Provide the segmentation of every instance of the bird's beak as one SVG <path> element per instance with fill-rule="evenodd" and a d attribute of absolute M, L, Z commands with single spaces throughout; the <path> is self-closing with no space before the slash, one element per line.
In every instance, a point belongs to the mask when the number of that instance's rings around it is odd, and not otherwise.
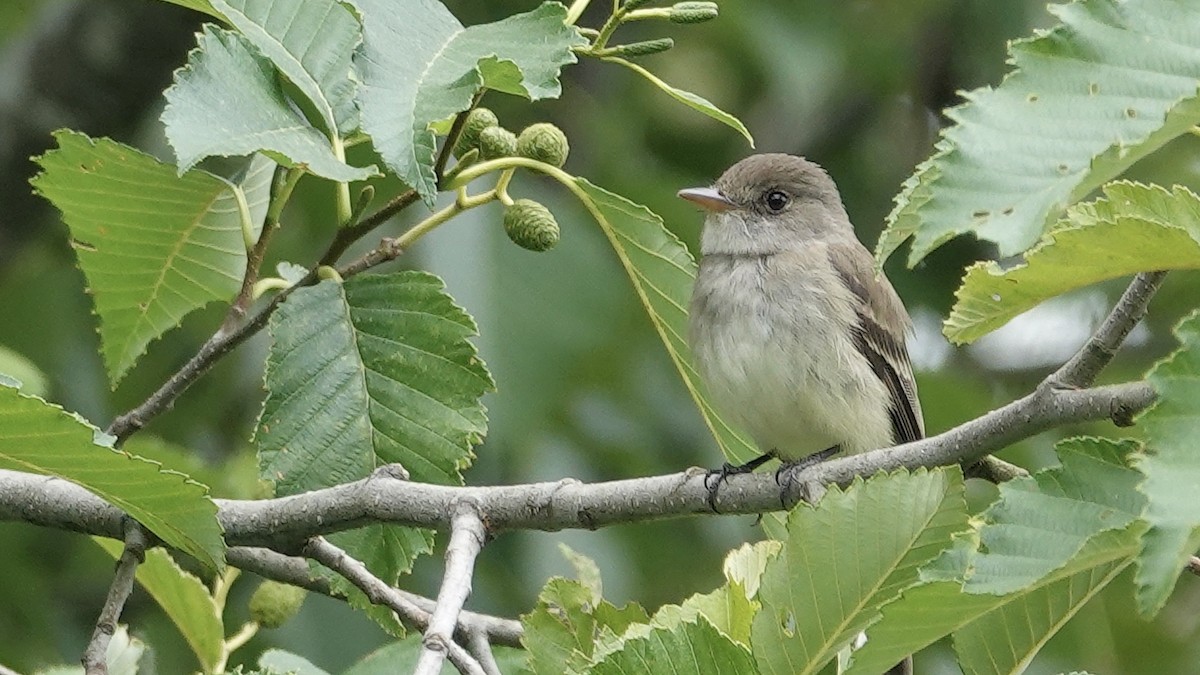
<path fill-rule="evenodd" d="M 711 212 L 723 212 L 733 209 L 736 205 L 717 190 L 712 188 L 691 188 L 680 190 L 676 196 L 694 203 Z"/>

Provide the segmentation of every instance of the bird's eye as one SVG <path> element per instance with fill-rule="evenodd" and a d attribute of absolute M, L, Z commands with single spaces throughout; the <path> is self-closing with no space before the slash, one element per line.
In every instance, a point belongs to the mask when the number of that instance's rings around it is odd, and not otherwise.
<path fill-rule="evenodd" d="M 766 195 L 765 200 L 765 204 L 769 210 L 776 213 L 781 211 L 786 207 L 790 200 L 788 194 L 779 190 L 773 190 Z"/>

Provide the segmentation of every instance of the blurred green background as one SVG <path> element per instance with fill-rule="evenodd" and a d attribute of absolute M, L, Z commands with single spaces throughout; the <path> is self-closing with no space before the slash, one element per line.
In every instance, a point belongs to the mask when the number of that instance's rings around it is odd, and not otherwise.
<path fill-rule="evenodd" d="M 598 228 L 561 191 L 536 178 L 520 176 L 512 192 L 550 204 L 563 226 L 562 244 L 544 255 L 517 249 L 501 233 L 499 208 L 482 208 L 432 234 L 398 264 L 434 270 L 481 325 L 479 345 L 500 387 L 487 401 L 492 429 L 466 479 L 478 485 L 559 479 L 607 480 L 717 465 L 722 461 Z M 743 120 L 758 140 L 757 150 L 802 153 L 831 171 L 863 240 L 873 246 L 899 185 L 930 152 L 946 107 L 960 102 L 956 91 L 997 83 L 1005 75 L 1005 42 L 1053 24 L 1041 2 L 978 0 L 723 2 L 721 19 L 696 27 L 647 22 L 618 32 L 618 42 L 670 35 L 677 47 L 642 62 L 666 81 L 702 95 Z M 114 393 L 99 360 L 90 303 L 57 212 L 29 193 L 30 157 L 48 148 L 51 129 L 69 127 L 106 135 L 169 158 L 157 119 L 172 70 L 183 64 L 202 17 L 173 6 L 141 0 L 4 0 L 0 16 L 0 371 L 12 371 L 16 353 L 45 375 L 44 395 L 100 425 L 145 397 L 215 329 L 223 308 L 200 311 L 159 342 Z M 484 100 L 510 129 L 549 119 L 567 131 L 573 148 L 566 169 L 652 208 L 691 246 L 696 242 L 701 216 L 674 196 L 676 189 L 706 184 L 751 150 L 736 133 L 678 104 L 621 68 L 588 60 L 565 71 L 563 98 L 535 104 L 493 93 Z M 886 268 L 918 324 L 912 350 L 930 434 L 943 430 L 1021 395 L 1082 342 L 1123 286 L 1095 288 L 1046 305 L 970 349 L 950 348 L 938 331 L 965 265 L 991 255 L 989 245 L 965 239 L 949 243 L 911 271 L 897 257 Z M 470 608 L 512 617 L 530 608 L 547 577 L 571 572 L 556 547 L 562 541 L 599 561 L 610 600 L 656 606 L 717 585 L 724 552 L 761 534 L 749 517 L 712 517 L 608 528 L 599 532 L 506 534 L 484 549 Z M 79 658 L 110 580 L 112 561 L 82 536 L 0 523 L 0 664 L 23 671 Z M 248 438 L 260 404 L 263 335 L 226 358 L 130 446 L 210 481 L 219 496 L 246 496 L 254 487 Z M 1159 618 L 1147 623 L 1135 616 L 1128 574 L 1090 603 L 1046 648 L 1029 672 L 1195 673 L 1200 662 L 1200 581 L 1186 577 Z M 314 597 L 291 625 L 261 635 L 235 656 L 250 662 L 268 645 L 295 650 L 330 671 L 340 670 L 387 639 L 377 627 L 336 601 Z M 1132 379 L 1171 348 L 1170 325 L 1197 302 L 1197 275 L 1175 274 L 1104 380 Z M 307 178 L 287 215 L 272 258 L 312 265 L 332 233 L 330 186 Z M 153 645 L 157 673 L 189 672 L 197 666 L 170 624 L 144 593 L 136 592 L 123 618 Z M 1196 137 L 1187 136 L 1133 169 L 1138 178 L 1200 187 Z M 1053 463 L 1052 442 L 1071 433 L 1119 433 L 1102 423 L 1039 436 L 1003 452 L 1004 457 L 1033 468 Z M 467 25 L 536 7 L 537 2 L 454 2 L 448 6 Z M 437 554 L 421 560 L 406 589 L 435 593 L 441 559 Z M 956 673 L 948 648 L 941 644 L 918 658 L 918 672 Z M 247 576 L 236 586 L 227 617 L 231 632 L 246 617 L 245 602 L 255 583 Z M 419 205 L 387 226 L 395 232 L 423 215 Z M 598 0 L 580 23 L 595 26 L 609 3 Z M 378 204 L 400 186 L 383 180 Z M 989 487 L 975 485 L 977 503 L 986 503 Z"/>

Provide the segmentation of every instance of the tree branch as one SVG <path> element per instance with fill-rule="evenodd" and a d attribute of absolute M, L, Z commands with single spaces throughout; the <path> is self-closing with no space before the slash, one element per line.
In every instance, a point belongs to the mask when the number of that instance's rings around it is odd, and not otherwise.
<path fill-rule="evenodd" d="M 557 530 L 567 528 L 591 529 L 614 524 L 709 513 L 703 470 L 586 485 L 573 480 L 510 486 L 463 487 L 423 484 L 391 478 L 382 470 L 366 479 L 302 494 L 266 500 L 217 500 L 218 516 L 231 546 L 265 546 L 289 551 L 308 538 L 378 522 L 446 529 L 458 500 L 473 500 L 486 516 L 489 532 L 516 529 Z M 1061 425 L 1106 419 L 1124 423 L 1155 400 L 1154 390 L 1143 381 L 1078 390 L 1041 387 L 1025 397 L 939 435 L 891 448 L 822 462 L 797 477 L 807 484 L 849 484 L 855 477 L 903 467 L 914 468 L 971 462 L 1024 438 Z M 0 469 L 0 520 L 24 522 L 116 538 L 121 537 L 121 511 L 68 481 Z M 719 491 L 718 506 L 723 513 L 763 513 L 780 509 L 779 487 L 768 473 L 731 476 Z"/>
<path fill-rule="evenodd" d="M 459 616 L 471 592 L 473 572 L 475 561 L 486 539 L 486 532 L 480 512 L 474 504 L 468 501 L 460 501 L 455 506 L 451 520 L 451 537 L 445 554 L 446 566 L 436 605 L 424 634 L 421 653 L 413 675 L 437 675 L 441 670 L 443 661 L 455 643 L 453 635 L 457 629 Z"/>
<path fill-rule="evenodd" d="M 405 598 L 398 590 L 372 574 L 364 564 L 321 537 L 312 537 L 302 548 L 303 555 L 319 562 L 344 578 L 362 591 L 371 603 L 389 607 L 407 624 L 424 628 L 430 625 L 430 615 Z M 449 640 L 445 645 L 445 653 L 462 675 L 484 675 L 483 669 L 461 645 Z"/>
<path fill-rule="evenodd" d="M 1053 386 L 1063 388 L 1078 388 L 1090 386 L 1104 367 L 1111 361 L 1130 332 L 1146 314 L 1148 305 L 1166 277 L 1166 271 L 1156 271 L 1137 274 L 1095 333 L 1080 349 L 1077 353 L 1046 380 Z"/>
<path fill-rule="evenodd" d="M 285 555 L 264 547 L 230 547 L 225 556 L 230 565 L 272 580 L 293 585 L 336 599 L 345 600 L 345 596 L 332 589 L 326 578 L 312 575 L 309 566 L 302 558 Z M 514 647 L 522 647 L 523 627 L 519 621 L 464 610 L 460 614 L 456 634 L 460 642 L 466 642 L 468 635 L 483 634 L 489 643 Z M 394 592 L 423 613 L 424 620 L 408 624 L 415 629 L 422 632 L 428 624 L 427 619 L 437 605 L 432 599 L 400 589 L 393 588 Z M 405 616 L 400 615 L 401 621 L 407 620 Z"/>
<path fill-rule="evenodd" d="M 122 609 L 132 590 L 137 566 L 144 561 L 147 540 L 141 526 L 130 517 L 123 520 L 125 547 L 117 563 L 113 581 L 97 621 L 91 638 L 81 660 L 88 675 L 106 675 L 108 671 L 107 664 L 107 652 L 112 636 L 115 632 Z"/>

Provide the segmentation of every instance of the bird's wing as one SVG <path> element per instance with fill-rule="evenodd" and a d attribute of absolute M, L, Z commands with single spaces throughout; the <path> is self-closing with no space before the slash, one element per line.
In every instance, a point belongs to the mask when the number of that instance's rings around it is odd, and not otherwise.
<path fill-rule="evenodd" d="M 895 444 L 910 442 L 924 437 L 924 422 L 910 360 L 905 343 L 905 337 L 912 324 L 902 303 L 888 280 L 880 275 L 874 288 L 868 288 L 862 280 L 874 278 L 875 272 L 871 255 L 858 241 L 830 244 L 828 252 L 831 263 L 858 301 L 857 311 L 858 321 L 854 335 L 855 346 L 866 359 L 873 370 L 889 391 L 891 402 L 889 410 Z"/>

